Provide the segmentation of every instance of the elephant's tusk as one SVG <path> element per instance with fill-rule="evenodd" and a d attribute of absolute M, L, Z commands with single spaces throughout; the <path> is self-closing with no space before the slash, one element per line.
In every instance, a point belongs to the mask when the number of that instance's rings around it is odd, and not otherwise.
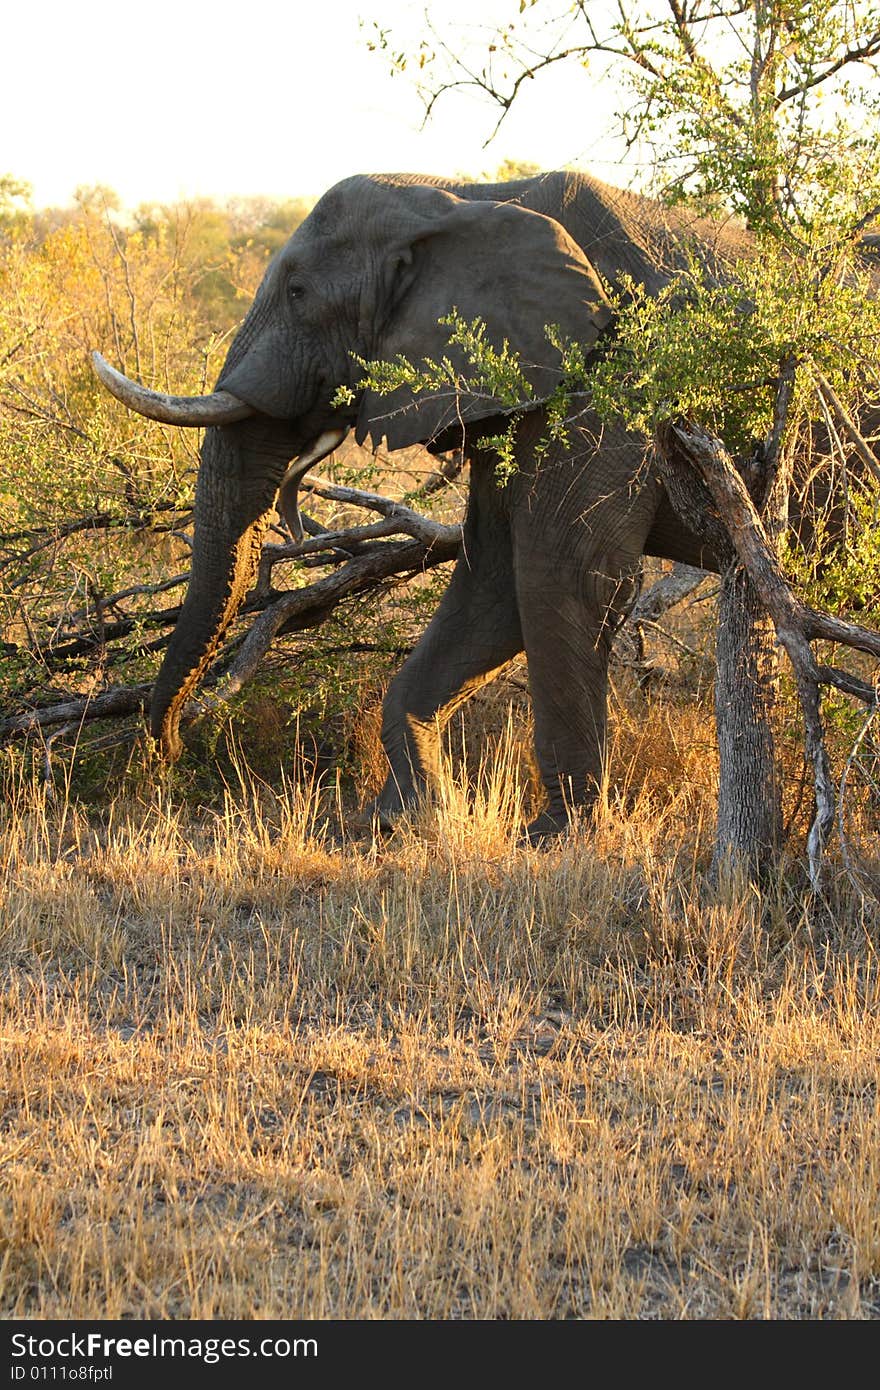
<path fill-rule="evenodd" d="M 205 396 L 173 396 L 151 390 L 131 380 L 111 366 L 99 352 L 92 352 L 92 365 L 98 377 L 109 392 L 130 409 L 144 416 L 170 425 L 191 427 L 229 424 L 255 414 L 253 408 L 229 392 L 221 390 Z"/>
<path fill-rule="evenodd" d="M 278 509 L 286 522 L 296 542 L 302 541 L 305 535 L 298 504 L 298 493 L 300 481 L 309 468 L 332 452 L 342 441 L 348 432 L 348 427 L 338 427 L 322 433 L 311 447 L 290 464 L 280 484 L 278 498 Z"/>

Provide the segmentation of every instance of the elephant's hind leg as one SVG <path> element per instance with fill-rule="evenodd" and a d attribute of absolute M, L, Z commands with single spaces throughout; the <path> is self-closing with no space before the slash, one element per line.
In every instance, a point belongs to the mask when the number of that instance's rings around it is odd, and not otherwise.
<path fill-rule="evenodd" d="M 604 777 L 608 665 L 613 636 L 635 597 L 642 546 L 656 505 L 653 486 L 622 487 L 603 476 L 615 457 L 609 445 L 602 454 L 585 454 L 586 463 L 578 492 L 559 497 L 552 470 L 539 476 L 532 513 L 521 507 L 514 521 L 515 564 L 518 599 L 534 714 L 536 758 L 547 795 L 547 807 L 527 829 L 527 840 L 537 844 L 567 827 L 573 811 L 589 808 L 595 801 Z"/>

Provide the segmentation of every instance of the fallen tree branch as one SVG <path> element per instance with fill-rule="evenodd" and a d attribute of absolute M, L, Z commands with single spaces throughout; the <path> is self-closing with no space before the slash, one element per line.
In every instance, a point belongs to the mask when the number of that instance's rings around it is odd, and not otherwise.
<path fill-rule="evenodd" d="M 78 725 L 84 721 L 101 718 L 118 717 L 141 712 L 146 708 L 152 689 L 151 682 L 129 687 L 117 687 L 95 695 L 90 695 L 29 711 L 0 721 L 0 738 L 7 738 L 60 724 Z"/>
<path fill-rule="evenodd" d="M 858 456 L 876 480 L 880 482 L 880 463 L 825 376 L 814 366 L 813 371 L 820 394 L 837 418 L 838 422 L 854 447 Z"/>
<path fill-rule="evenodd" d="M 627 620 L 633 627 L 645 623 L 655 623 L 663 613 L 680 602 L 698 586 L 707 576 L 707 571 L 680 562 L 675 564 L 672 570 L 664 575 L 640 595 L 630 612 Z"/>
<path fill-rule="evenodd" d="M 329 575 L 301 589 L 256 600 L 261 610 L 244 637 L 234 644 L 235 655 L 226 671 L 212 674 L 217 687 L 210 696 L 188 702 L 183 719 L 189 723 L 208 709 L 220 707 L 237 694 L 254 674 L 275 637 L 284 632 L 299 631 L 321 624 L 343 600 L 368 593 L 393 579 L 428 570 L 455 558 L 460 543 L 460 527 L 430 528 L 430 543 L 414 539 L 386 542 L 361 555 L 352 557 Z M 130 687 L 117 687 L 99 694 L 67 699 L 0 720 L 0 739 L 7 739 L 60 725 L 79 727 L 82 722 L 142 713 L 149 701 L 152 685 L 142 684 Z M 104 636 L 125 635 L 136 622 L 147 623 L 149 614 L 108 626 Z M 173 621 L 178 610 L 167 610 L 163 615 L 152 615 L 156 621 Z M 66 646 L 79 652 L 82 638 Z M 247 612 L 255 611 L 252 599 Z"/>
<path fill-rule="evenodd" d="M 306 480 L 304 487 L 328 499 L 380 512 L 381 520 L 331 531 L 305 517 L 309 538 L 298 543 L 264 544 L 255 588 L 243 610 L 244 616 L 272 606 L 279 596 L 272 588 L 271 577 L 275 564 L 298 560 L 306 567 L 347 564 L 353 558 L 394 555 L 383 543 L 398 534 L 416 539 L 435 564 L 454 553 L 460 540 L 460 527 L 441 524 L 405 505 L 369 492 Z M 119 644 L 138 630 L 171 629 L 179 616 L 179 606 L 156 610 L 139 605 L 138 612 L 126 612 L 124 600 L 151 597 L 188 582 L 188 570 L 154 584 L 133 584 L 107 595 L 97 595 L 96 602 L 49 618 L 41 613 L 39 622 L 31 623 L 27 609 L 19 610 L 27 638 L 22 644 L 3 642 L 0 655 L 38 661 L 44 672 L 75 668 L 98 653 L 106 666 L 117 665 L 123 653 Z M 145 525 L 147 517 L 133 513 L 122 518 L 98 511 L 57 527 L 33 528 L 4 539 L 26 541 L 26 551 L 0 559 L 0 564 L 23 566 L 42 549 L 56 545 L 83 532 Z M 460 459 L 449 460 L 440 474 L 433 475 L 429 492 L 444 486 L 462 468 Z M 317 625 L 328 612 L 323 604 L 308 612 L 308 602 L 296 625 L 300 628 Z M 168 642 L 167 636 L 138 644 L 141 651 L 154 650 Z M 7 586 L 8 594 L 31 581 L 31 574 L 24 574 Z M 385 559 L 379 559 L 377 572 L 384 571 Z M 167 533 L 167 524 L 152 528 Z M 106 621 L 111 611 L 115 620 Z"/>
<path fill-rule="evenodd" d="M 449 525 L 431 520 L 401 503 L 371 492 L 328 484 L 319 480 L 309 479 L 300 484 L 302 488 L 328 500 L 355 505 L 379 512 L 383 516 L 394 519 L 398 524 L 400 530 L 429 547 L 437 543 L 453 543 L 457 546 L 461 537 L 461 528 L 459 524 Z"/>
<path fill-rule="evenodd" d="M 252 676 L 275 638 L 283 630 L 297 630 L 320 623 L 344 599 L 371 589 L 390 578 L 431 568 L 454 558 L 459 546 L 459 529 L 450 527 L 445 529 L 455 534 L 435 541 L 429 547 L 418 541 L 392 543 L 367 555 L 353 558 L 332 574 L 301 590 L 291 591 L 278 598 L 255 620 L 240 647 L 237 656 L 209 700 L 191 701 L 187 708 L 194 715 L 224 703 L 237 694 Z"/>

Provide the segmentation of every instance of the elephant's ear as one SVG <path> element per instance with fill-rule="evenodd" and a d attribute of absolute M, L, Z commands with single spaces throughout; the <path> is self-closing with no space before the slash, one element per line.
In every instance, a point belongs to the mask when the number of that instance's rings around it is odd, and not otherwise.
<path fill-rule="evenodd" d="M 486 340 L 498 351 L 505 343 L 516 354 L 534 395 L 532 404 L 548 399 L 561 380 L 560 353 L 547 339 L 547 325 L 557 325 L 563 338 L 589 349 L 613 316 L 597 276 L 574 241 L 557 221 L 511 203 L 469 202 L 435 188 L 415 187 L 399 191 L 409 199 L 407 236 L 395 247 L 395 264 L 403 268 L 388 300 L 393 304 L 375 341 L 374 360 L 390 362 L 402 357 L 415 366 L 448 358 L 458 376 L 474 376 L 462 347 L 449 345 L 450 326 L 441 322 L 455 311 L 467 324 L 479 318 L 486 326 Z M 369 433 L 375 445 L 385 436 L 390 449 L 434 441 L 449 428 L 508 412 L 511 405 L 485 390 L 449 386 L 438 389 L 399 386 L 388 394 L 366 388 L 360 403 L 356 436 L 361 443 Z"/>

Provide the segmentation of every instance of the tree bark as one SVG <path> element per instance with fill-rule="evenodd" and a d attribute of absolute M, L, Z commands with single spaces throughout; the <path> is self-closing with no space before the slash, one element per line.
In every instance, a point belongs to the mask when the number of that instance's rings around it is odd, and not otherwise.
<path fill-rule="evenodd" d="M 726 498 L 721 497 L 704 469 L 693 439 L 668 425 L 657 434 L 660 468 L 673 506 L 684 523 L 709 539 L 718 559 L 722 576 L 717 613 L 715 713 L 720 770 L 712 877 L 717 879 L 722 870 L 739 866 L 758 881 L 765 876 L 782 841 L 781 784 L 771 723 L 778 683 L 778 653 L 774 625 L 735 549 Z"/>
<path fill-rule="evenodd" d="M 739 564 L 731 564 L 723 575 L 719 599 L 716 650 L 715 716 L 721 773 L 719 785 L 713 876 L 717 878 L 725 869 L 741 866 L 758 880 L 764 876 L 772 864 L 781 842 L 782 828 L 780 782 L 772 724 L 778 681 L 778 665 L 775 629 L 746 572 Z"/>

